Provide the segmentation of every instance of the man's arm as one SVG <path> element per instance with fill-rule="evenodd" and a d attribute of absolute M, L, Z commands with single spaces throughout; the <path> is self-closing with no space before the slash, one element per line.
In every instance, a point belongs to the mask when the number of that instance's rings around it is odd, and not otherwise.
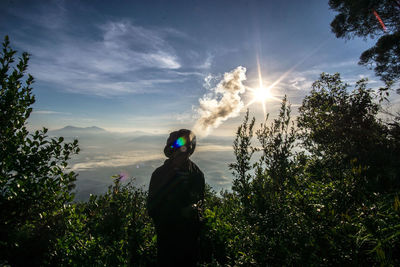
<path fill-rule="evenodd" d="M 156 172 L 155 170 L 152 175 L 151 177 L 148 194 L 147 203 L 147 208 L 149 216 L 154 219 L 157 217 L 157 204 L 156 197 L 159 186 L 157 179 Z"/>
<path fill-rule="evenodd" d="M 149 188 L 149 192 L 147 202 L 148 213 L 150 217 L 152 217 L 155 223 L 159 223 L 168 222 L 172 220 L 176 219 L 178 211 L 175 204 L 173 200 L 174 196 L 173 191 L 176 185 L 174 182 L 174 177 L 175 171 L 170 168 L 161 167 L 153 172 L 150 182 Z"/>
<path fill-rule="evenodd" d="M 198 194 L 198 198 L 197 205 L 198 210 L 202 210 L 203 209 L 205 193 L 205 181 L 204 174 L 199 170 L 200 173 L 199 174 Z"/>

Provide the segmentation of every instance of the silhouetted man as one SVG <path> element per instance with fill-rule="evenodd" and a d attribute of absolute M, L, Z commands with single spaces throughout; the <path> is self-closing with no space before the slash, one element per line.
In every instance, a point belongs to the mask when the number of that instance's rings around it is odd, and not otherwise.
<path fill-rule="evenodd" d="M 198 238 L 200 229 L 200 225 L 198 205 L 203 201 L 205 182 L 203 173 L 193 162 L 189 160 L 189 156 L 193 153 L 196 145 L 196 137 L 190 130 L 182 129 L 170 134 L 163 152 L 168 158 L 163 165 L 155 170 L 152 175 L 149 188 L 148 205 L 148 211 L 155 224 L 157 234 L 158 262 L 158 266 L 196 266 L 198 251 Z"/>

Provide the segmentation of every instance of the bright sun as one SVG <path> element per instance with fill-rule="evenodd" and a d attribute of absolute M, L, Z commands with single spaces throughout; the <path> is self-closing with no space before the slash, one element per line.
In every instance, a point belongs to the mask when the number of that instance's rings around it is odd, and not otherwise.
<path fill-rule="evenodd" d="M 254 89 L 253 93 L 254 101 L 257 101 L 263 103 L 267 100 L 271 98 L 272 98 L 269 88 L 262 87 Z"/>
<path fill-rule="evenodd" d="M 260 87 L 256 88 L 248 88 L 248 90 L 250 90 L 252 92 L 253 98 L 247 105 L 248 106 L 256 102 L 257 102 L 261 103 L 262 109 L 263 107 L 264 117 L 266 114 L 266 108 L 265 106 L 267 101 L 271 99 L 275 99 L 270 93 L 270 89 L 268 86 L 267 88 L 261 85 L 262 83 L 261 81 L 260 83 Z"/>
<path fill-rule="evenodd" d="M 279 83 L 280 79 L 279 79 L 273 83 L 273 84 L 268 87 L 264 87 L 262 78 L 260 65 L 257 56 L 257 60 L 258 76 L 259 84 L 258 88 L 253 88 L 247 87 L 248 90 L 252 92 L 253 96 L 253 99 L 246 105 L 248 106 L 256 102 L 262 103 L 261 104 L 263 109 L 264 115 L 265 117 L 266 115 L 266 102 L 269 100 L 279 100 L 271 94 L 270 90 L 278 83 Z"/>

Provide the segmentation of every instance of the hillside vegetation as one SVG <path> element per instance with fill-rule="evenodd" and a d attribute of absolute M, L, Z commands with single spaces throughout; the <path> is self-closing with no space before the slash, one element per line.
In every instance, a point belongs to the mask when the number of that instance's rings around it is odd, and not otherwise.
<path fill-rule="evenodd" d="M 333 265 L 400 266 L 400 202 L 399 198 L 400 180 L 400 116 L 382 120 L 378 116 L 389 88 L 374 91 L 368 88 L 367 80 L 361 80 L 352 89 L 342 82 L 339 74 L 330 75 L 323 73 L 313 85 L 309 94 L 304 98 L 297 118 L 292 119 L 290 102 L 284 97 L 278 118 L 262 122 L 259 126 L 247 115 L 237 131 L 233 144 L 236 161 L 229 165 L 233 173 L 233 190 L 218 194 L 208 187 L 202 213 L 203 227 L 201 235 L 201 264 L 205 266 L 328 266 Z M 30 134 L 26 128 L 26 122 L 32 110 L 31 106 L 35 101 L 32 90 L 33 77 L 25 75 L 29 56 L 23 53 L 17 64 L 13 64 L 16 52 L 10 48 L 8 38 L 4 40 L 0 61 L 0 163 L 0 266 L 154 266 L 156 257 L 156 237 L 153 225 L 146 211 L 146 192 L 130 183 L 122 184 L 120 176 L 114 176 L 115 181 L 106 194 L 92 197 L 86 202 L 74 202 L 72 191 L 77 174 L 68 170 L 68 159 L 79 151 L 78 141 L 65 142 L 63 138 L 48 138 L 46 129 Z"/>

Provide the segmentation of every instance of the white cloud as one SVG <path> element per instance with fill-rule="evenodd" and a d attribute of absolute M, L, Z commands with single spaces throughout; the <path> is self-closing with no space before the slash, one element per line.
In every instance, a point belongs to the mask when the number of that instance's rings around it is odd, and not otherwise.
<path fill-rule="evenodd" d="M 139 67 L 150 67 L 172 69 L 177 69 L 181 66 L 173 48 L 168 43 L 164 38 L 164 33 L 161 31 L 157 31 L 144 28 L 144 27 L 132 25 L 129 21 L 110 22 L 100 27 L 104 32 L 103 37 L 103 46 L 116 56 L 129 61 L 131 65 L 139 64 Z"/>
<path fill-rule="evenodd" d="M 204 62 L 200 65 L 197 67 L 200 69 L 209 69 L 211 67 L 213 59 L 213 56 L 209 54 L 206 58 Z"/>
<path fill-rule="evenodd" d="M 33 110 L 32 113 L 33 114 L 50 115 L 54 114 L 63 115 L 71 115 L 71 113 L 64 112 L 60 112 L 48 110 Z"/>
<path fill-rule="evenodd" d="M 203 86 L 205 89 L 210 90 L 215 87 L 222 78 L 222 75 L 214 75 L 210 73 L 204 77 L 204 81 Z"/>
<path fill-rule="evenodd" d="M 44 4 L 39 2 L 32 6 L 32 10 L 28 15 L 26 9 L 17 8 L 12 5 L 7 9 L 8 12 L 19 19 L 27 21 L 29 25 L 37 25 L 44 28 L 51 30 L 58 30 L 63 28 L 67 24 L 65 2 L 64 0 L 54 0 L 51 4 L 47 3 Z"/>
<path fill-rule="evenodd" d="M 312 81 L 303 76 L 298 76 L 300 77 L 295 77 L 295 78 L 289 81 L 289 84 L 296 89 L 299 90 L 303 91 L 310 90 L 312 83 Z"/>
<path fill-rule="evenodd" d="M 170 71 L 171 74 L 175 75 L 184 76 L 182 77 L 189 76 L 198 76 L 203 77 L 204 75 L 203 73 L 194 71 L 183 72 L 177 71 Z"/>
<path fill-rule="evenodd" d="M 174 115 L 170 117 L 175 118 L 175 120 L 181 123 L 191 123 L 193 119 L 193 115 L 192 112 L 185 112 L 181 113 L 175 114 Z"/>
<path fill-rule="evenodd" d="M 49 4 L 39 4 L 32 7 L 33 12 L 25 13 L 11 7 L 7 9 L 7 13 L 17 16 L 27 26 L 14 31 L 12 35 L 17 37 L 13 41 L 20 50 L 29 52 L 32 56 L 29 71 L 38 82 L 43 82 L 50 88 L 81 94 L 87 94 L 105 97 L 130 94 L 159 92 L 163 87 L 165 83 L 181 83 L 194 76 L 204 77 L 203 71 L 211 66 L 213 59 L 213 55 L 202 48 L 194 49 L 181 49 L 182 44 L 195 43 L 196 39 L 192 36 L 173 28 L 161 26 L 141 26 L 129 19 L 108 17 L 107 19 L 96 10 L 84 5 L 78 5 L 77 13 L 87 12 L 91 14 L 84 25 L 74 21 L 76 14 L 72 13 L 74 5 L 62 0 L 58 0 Z M 94 23 L 90 23 L 91 17 L 99 19 Z"/>
<path fill-rule="evenodd" d="M 339 72 L 339 69 L 347 68 L 351 68 L 355 66 L 358 66 L 358 61 L 352 60 L 346 60 L 348 61 L 331 62 L 318 65 L 318 68 L 321 69 L 338 69 Z"/>
<path fill-rule="evenodd" d="M 155 87 L 161 84 L 175 82 L 180 82 L 186 78 L 175 79 L 180 75 L 174 71 L 182 67 L 173 47 L 165 40 L 168 34 L 176 34 L 176 32 L 149 29 L 134 25 L 129 20 L 123 21 L 111 21 L 98 27 L 102 32 L 101 40 L 89 37 L 78 38 L 61 33 L 56 34 L 45 41 L 28 43 L 19 43 L 22 48 L 32 54 L 31 73 L 38 81 L 47 82 L 59 89 L 81 94 L 92 94 L 102 96 L 110 96 L 127 94 L 156 92 Z M 137 72 L 146 69 L 152 69 L 156 74 L 148 79 Z"/>
<path fill-rule="evenodd" d="M 206 94 L 201 98 L 199 100 L 199 106 L 196 110 L 199 116 L 198 119 L 193 127 L 193 131 L 198 135 L 204 137 L 208 135 L 212 128 L 216 128 L 227 119 L 237 117 L 244 105 L 242 101 L 241 96 L 246 90 L 242 82 L 246 80 L 246 68 L 239 66 L 232 71 L 224 74 L 224 78 L 220 81 L 216 87 L 211 90 L 211 93 Z M 207 83 L 207 79 L 204 81 Z"/>
<path fill-rule="evenodd" d="M 207 151 L 205 152 L 226 151 L 233 151 L 233 147 L 231 146 L 220 145 L 208 144 L 204 143 L 206 144 L 202 144 L 196 147 L 196 151 L 200 152 Z"/>

